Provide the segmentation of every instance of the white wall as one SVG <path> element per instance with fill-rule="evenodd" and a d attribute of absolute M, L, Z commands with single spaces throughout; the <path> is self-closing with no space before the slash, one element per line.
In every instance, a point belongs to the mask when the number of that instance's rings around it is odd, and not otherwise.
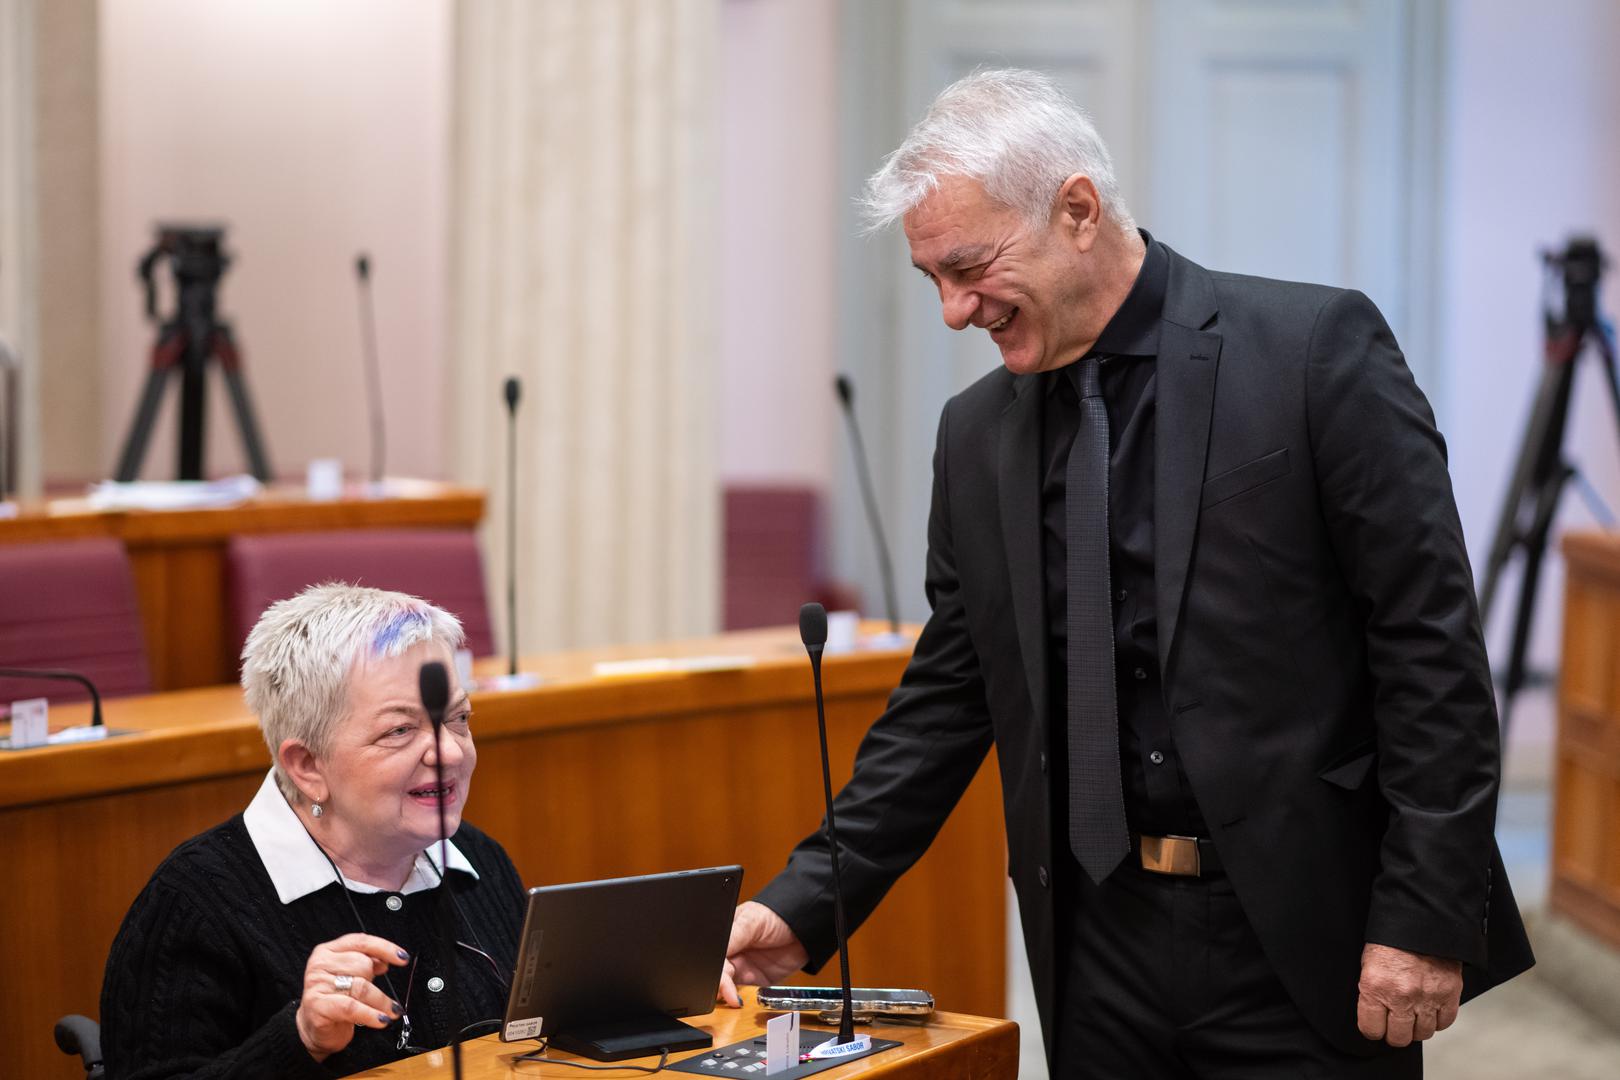
<path fill-rule="evenodd" d="M 1599 305 L 1611 318 L 1620 312 L 1620 38 L 1620 5 L 1608 0 L 1571 0 L 1527 5 L 1513 0 L 1474 0 L 1449 5 L 1445 166 L 1440 274 L 1442 377 L 1435 403 L 1449 443 L 1456 494 L 1476 572 L 1481 576 L 1508 478 L 1541 370 L 1541 249 L 1561 247 L 1573 231 L 1595 233 L 1612 258 Z M 1620 448 L 1615 441 L 1615 418 L 1596 366 L 1588 356 L 1577 380 L 1568 449 L 1611 507 L 1620 513 Z M 1562 561 L 1553 558 L 1545 571 L 1531 656 L 1542 667 L 1555 666 L 1560 632 Z M 1504 576 L 1489 629 L 1494 662 L 1505 665 L 1510 615 L 1517 602 L 1515 575 Z M 1589 528 L 1595 521 L 1573 489 L 1563 498 L 1560 525 Z"/>
<path fill-rule="evenodd" d="M 837 197 L 837 5 L 826 0 L 727 0 L 722 12 L 721 153 L 716 180 L 721 187 L 721 287 L 719 292 L 721 432 L 719 468 L 721 481 L 795 481 L 826 487 L 832 470 L 832 439 L 837 433 L 832 382 L 835 372 L 835 252 L 839 241 Z"/>
<path fill-rule="evenodd" d="M 451 6 L 438 0 L 278 0 L 274 3 L 219 3 L 208 0 L 106 0 L 101 25 L 104 396 L 103 455 L 110 469 L 124 437 L 146 369 L 152 329 L 143 318 L 133 269 L 159 219 L 226 221 L 234 260 L 222 290 L 221 309 L 235 327 L 273 467 L 281 474 L 300 474 L 308 459 L 336 455 L 358 474 L 368 467 L 368 443 L 353 260 L 359 249 L 371 252 L 389 431 L 389 473 L 441 476 L 446 470 L 446 235 L 451 35 Z M 216 378 L 209 420 L 208 469 L 217 474 L 243 468 L 239 442 Z M 146 460 L 145 476 L 173 477 L 176 392 L 172 389 Z"/>

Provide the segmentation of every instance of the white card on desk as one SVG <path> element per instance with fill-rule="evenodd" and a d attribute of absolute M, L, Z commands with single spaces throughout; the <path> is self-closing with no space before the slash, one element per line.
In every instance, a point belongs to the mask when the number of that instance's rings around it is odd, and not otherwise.
<path fill-rule="evenodd" d="M 48 740 L 48 703 L 45 697 L 12 702 L 10 711 L 11 725 L 10 746 L 15 749 L 46 745 Z"/>
<path fill-rule="evenodd" d="M 795 1067 L 799 1063 L 800 1049 L 800 1013 L 790 1012 L 767 1021 L 766 1062 L 765 1074 L 770 1075 Z"/>

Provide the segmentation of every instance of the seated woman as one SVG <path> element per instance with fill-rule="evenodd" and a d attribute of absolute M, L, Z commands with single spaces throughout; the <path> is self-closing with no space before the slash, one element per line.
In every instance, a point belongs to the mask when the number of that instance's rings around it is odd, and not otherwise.
<path fill-rule="evenodd" d="M 345 585 L 320 585 L 269 608 L 244 647 L 242 683 L 248 705 L 257 713 L 274 765 L 244 812 L 182 844 L 160 865 L 128 914 L 109 954 L 101 1002 L 102 1043 L 109 1079 L 161 1077 L 318 1077 L 344 1075 L 450 1042 L 453 1026 L 502 1017 L 526 896 L 510 859 L 495 841 L 461 819 L 476 762 L 467 696 L 454 679 L 452 656 L 464 637 L 456 618 L 413 596 Z M 436 784 L 434 731 L 418 696 L 418 669 L 436 659 L 453 673 L 443 733 L 443 789 Z M 442 800 L 451 836 L 447 869 L 439 863 L 439 807 Z M 453 956 L 440 951 L 440 918 L 454 921 Z M 441 874 L 449 886 L 449 909 L 438 900 Z"/>

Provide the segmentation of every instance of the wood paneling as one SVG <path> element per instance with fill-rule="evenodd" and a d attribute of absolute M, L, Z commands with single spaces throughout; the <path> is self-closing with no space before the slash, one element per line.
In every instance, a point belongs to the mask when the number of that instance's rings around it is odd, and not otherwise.
<path fill-rule="evenodd" d="M 474 729 L 480 756 L 467 816 L 505 845 L 528 885 L 737 862 L 745 866 L 744 895 L 750 895 L 784 864 L 791 846 L 819 824 L 821 811 L 817 741 L 809 667 L 793 631 L 771 630 L 637 649 L 627 647 L 544 656 L 524 665 L 548 680 L 533 691 L 474 694 Z M 236 686 L 220 686 L 106 702 L 106 722 L 139 733 L 91 745 L 23 751 L 0 756 L 0 826 L 15 887 L 0 895 L 0 1042 L 21 1066 L 2 1075 L 69 1078 L 77 1070 L 50 1042 L 50 1022 L 67 1011 L 96 1014 L 104 959 L 126 909 L 162 857 L 181 841 L 243 809 L 269 765 L 268 752 Z M 931 849 L 852 939 L 852 974 L 863 985 L 918 985 L 934 992 L 942 1008 L 993 1016 L 1005 1009 L 1005 855 L 999 789 L 992 757 Z M 848 778 L 856 745 L 898 679 L 908 654 L 888 651 L 829 657 L 826 662 L 827 711 L 836 785 Z M 749 655 L 753 666 L 726 671 L 620 679 L 593 678 L 593 662 L 653 653 Z M 89 708 L 81 703 L 51 710 L 58 726 L 85 721 Z"/>
<path fill-rule="evenodd" d="M 231 682 L 237 677 L 237 659 L 232 653 L 224 556 L 226 543 L 233 534 L 408 527 L 475 528 L 483 516 L 484 495 L 476 490 L 413 480 L 401 494 L 375 499 L 355 497 L 313 503 L 295 488 L 273 488 L 249 502 L 227 508 L 174 511 L 95 511 L 83 500 L 57 500 L 24 505 L 18 518 L 0 521 L 0 543 L 39 542 L 111 535 L 122 540 L 129 554 L 144 626 L 154 690 L 170 690 Z"/>
<path fill-rule="evenodd" d="M 944 1012 L 935 1014 L 925 1026 L 886 1024 L 862 1026 L 876 1037 L 900 1041 L 903 1046 L 837 1067 L 838 1077 L 859 1075 L 886 1080 L 1010 1080 L 1017 1076 L 1019 1031 L 1013 1022 Z M 491 1036 L 463 1045 L 464 1075 L 471 1080 L 514 1077 L 579 1077 L 580 1070 L 565 1065 L 513 1064 L 512 1059 L 534 1047 L 533 1043 L 504 1044 Z M 716 1048 L 763 1034 L 765 1020 L 776 1014 L 756 1007 L 749 992 L 742 1010 L 720 1009 L 707 1016 L 686 1021 L 713 1034 Z M 445 1076 L 450 1068 L 450 1054 L 437 1052 L 355 1076 L 402 1080 Z M 673 1055 L 675 1061 L 704 1055 L 705 1050 Z M 623 1063 L 629 1065 L 656 1065 L 655 1057 Z M 583 1060 L 557 1051 L 551 1055 L 567 1061 Z"/>
<path fill-rule="evenodd" d="M 1563 545 L 1567 564 L 1565 615 L 1557 745 L 1552 881 L 1549 906 L 1620 948 L 1620 692 L 1620 539 L 1600 534 L 1578 534 L 1567 537 Z"/>

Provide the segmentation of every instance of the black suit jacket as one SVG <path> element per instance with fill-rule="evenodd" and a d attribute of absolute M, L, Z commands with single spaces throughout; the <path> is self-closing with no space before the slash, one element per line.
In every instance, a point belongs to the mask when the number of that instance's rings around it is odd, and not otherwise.
<path fill-rule="evenodd" d="M 1162 686 L 1176 747 L 1238 897 L 1280 979 L 1311 1025 L 1349 1053 L 1379 1052 L 1355 1030 L 1361 946 L 1369 941 L 1464 961 L 1466 997 L 1522 971 L 1533 962 L 1493 837 L 1500 754 L 1494 696 L 1442 439 L 1386 323 L 1360 292 L 1210 272 L 1172 252 L 1157 364 L 1155 563 Z M 1052 829 L 1039 501 L 1039 379 L 998 369 L 949 401 L 939 423 L 925 585 L 932 611 L 901 684 L 861 745 L 853 778 L 837 798 L 847 909 L 855 926 L 927 847 L 994 742 L 1001 768 L 1010 861 L 1049 1051 L 1056 970 L 1051 864 L 1068 846 Z M 787 919 L 819 968 L 833 950 L 827 850 L 821 832 L 808 837 L 758 898 Z"/>

